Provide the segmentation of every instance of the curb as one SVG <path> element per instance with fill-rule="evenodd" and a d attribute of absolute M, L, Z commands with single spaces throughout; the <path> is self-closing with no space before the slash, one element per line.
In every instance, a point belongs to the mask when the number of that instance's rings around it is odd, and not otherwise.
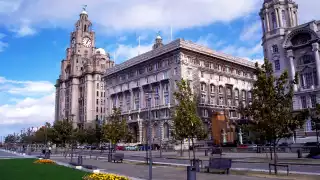
<path fill-rule="evenodd" d="M 320 160 L 318 164 L 307 163 L 303 163 L 287 162 L 279 162 L 279 164 L 295 165 L 299 165 L 304 166 L 302 165 L 311 166 L 320 166 Z M 269 163 L 267 162 L 261 162 L 253 161 L 237 160 L 232 160 L 232 162 L 237 163 L 253 163 L 251 164 L 258 163 Z M 168 157 L 164 159 L 168 159 L 181 160 L 190 160 L 188 159 L 178 158 L 170 157 Z M 134 157 L 140 157 L 138 156 L 131 156 Z M 205 161 L 209 161 L 207 160 L 202 160 Z"/>
<path fill-rule="evenodd" d="M 84 168 L 81 166 L 73 166 L 66 163 L 61 162 L 57 161 L 56 162 L 55 160 L 56 164 L 67 167 L 74 169 L 75 169 L 91 173 L 100 173 L 111 174 L 115 174 L 121 176 L 125 176 L 129 178 L 131 180 L 146 180 L 144 179 L 136 178 L 128 176 L 115 173 L 107 172 L 102 169 L 101 169 L 92 170 Z M 19 153 L 12 151 L 0 149 L 0 151 L 16 154 L 21 157 L 30 158 L 41 159 L 43 158 L 38 158 L 34 156 L 30 156 L 25 154 L 26 153 Z"/>
<path fill-rule="evenodd" d="M 231 170 L 242 171 L 262 172 L 270 173 L 269 172 L 269 170 L 262 169 L 258 169 L 242 168 L 231 168 Z M 189 165 L 185 164 L 170 163 L 158 162 L 153 162 L 153 164 L 168 166 L 179 167 L 186 167 Z M 309 175 L 313 175 L 320 176 L 320 173 L 302 172 L 294 171 L 290 171 L 289 174 Z M 134 160 L 130 160 L 126 159 L 123 161 L 134 162 L 144 163 L 146 161 Z M 287 171 L 279 170 L 278 169 L 278 173 L 283 174 L 287 174 Z M 270 171 L 273 172 L 273 170 Z"/>

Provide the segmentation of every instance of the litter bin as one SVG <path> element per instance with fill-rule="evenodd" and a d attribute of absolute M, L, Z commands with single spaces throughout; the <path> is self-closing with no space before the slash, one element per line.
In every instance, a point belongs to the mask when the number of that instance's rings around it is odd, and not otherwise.
<path fill-rule="evenodd" d="M 205 156 L 208 156 L 208 150 L 205 150 Z"/>
<path fill-rule="evenodd" d="M 79 155 L 78 158 L 78 163 L 77 164 L 81 166 L 83 163 L 83 157 Z"/>
<path fill-rule="evenodd" d="M 196 172 L 200 172 L 200 160 L 198 159 L 192 159 L 191 162 L 192 166 L 194 167 Z"/>
<path fill-rule="evenodd" d="M 298 148 L 297 153 L 298 158 L 302 158 L 302 153 L 300 148 L 299 150 Z"/>
<path fill-rule="evenodd" d="M 196 171 L 195 167 L 191 166 L 187 166 L 187 180 L 196 180 Z"/>

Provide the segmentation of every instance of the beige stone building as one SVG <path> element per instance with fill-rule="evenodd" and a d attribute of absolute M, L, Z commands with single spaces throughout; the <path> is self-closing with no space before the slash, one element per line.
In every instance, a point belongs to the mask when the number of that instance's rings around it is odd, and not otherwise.
<path fill-rule="evenodd" d="M 293 101 L 293 108 L 296 110 L 310 108 L 314 108 L 319 101 L 320 95 L 320 56 L 319 52 L 320 32 L 320 21 L 316 21 L 314 20 L 303 24 L 299 24 L 298 19 L 298 5 L 292 0 L 264 0 L 260 13 L 263 31 L 262 43 L 264 50 L 264 54 L 267 59 L 273 63 L 275 74 L 280 75 L 285 70 L 289 71 L 291 78 L 294 78 L 295 74 L 299 73 L 299 84 L 295 86 L 295 95 Z M 303 129 L 296 134 L 301 137 L 313 136 L 316 134 L 312 130 L 312 125 L 310 120 L 308 120 L 303 131 Z M 310 141 L 316 141 L 314 140 L 310 139 Z"/>
<path fill-rule="evenodd" d="M 84 9 L 81 13 L 78 21 L 76 22 L 74 31 L 70 34 L 70 47 L 67 48 L 66 53 L 66 57 L 61 62 L 61 71 L 59 77 L 56 82 L 56 93 L 55 116 L 55 121 L 66 119 L 72 120 L 74 128 L 79 127 L 83 127 L 88 124 L 97 119 L 102 120 L 105 118 L 105 89 L 104 82 L 101 80 L 104 72 L 110 67 L 114 66 L 114 62 L 110 60 L 110 56 L 103 49 L 95 47 L 95 33 L 91 30 L 92 24 L 88 18 L 88 14 Z"/>
<path fill-rule="evenodd" d="M 148 116 L 148 107 L 151 107 L 152 133 L 152 140 L 157 142 L 161 139 L 165 141 L 171 138 L 170 130 L 172 126 L 171 116 L 171 110 L 176 104 L 172 93 L 177 90 L 176 82 L 183 78 L 189 80 L 199 99 L 199 114 L 203 120 L 206 130 L 211 131 L 211 117 L 214 112 L 228 110 L 230 118 L 236 120 L 240 118 L 237 109 L 240 103 L 247 104 L 251 102 L 251 89 L 255 78 L 253 72 L 254 68 L 254 63 L 250 61 L 230 56 L 182 39 L 178 39 L 164 45 L 160 36 L 157 36 L 152 50 L 128 60 L 109 69 L 105 72 L 104 76 L 106 95 L 106 115 L 111 115 L 113 106 L 121 108 L 123 114 L 128 120 L 129 126 L 133 133 L 136 142 L 143 143 L 146 141 L 146 135 Z M 149 90 L 153 90 L 152 95 L 148 94 Z M 152 98 L 150 102 L 147 98 Z"/>

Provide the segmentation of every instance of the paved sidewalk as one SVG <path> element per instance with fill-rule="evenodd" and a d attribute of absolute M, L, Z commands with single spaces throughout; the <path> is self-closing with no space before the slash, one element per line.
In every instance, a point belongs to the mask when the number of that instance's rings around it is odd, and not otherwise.
<path fill-rule="evenodd" d="M 83 162 L 86 165 L 90 165 L 97 166 L 98 168 L 110 173 L 120 174 L 133 177 L 144 179 L 148 179 L 148 166 L 142 165 L 138 165 L 122 163 L 110 163 L 105 161 L 89 159 L 84 159 Z M 180 168 L 162 166 L 153 166 L 153 180 L 183 180 L 187 179 L 186 177 L 187 171 Z M 197 179 L 204 180 L 210 180 L 214 179 L 225 180 L 270 180 L 267 178 L 249 177 L 245 176 L 227 175 L 221 175 L 205 173 L 197 173 Z M 71 160 L 62 158 L 52 157 L 52 159 L 62 162 L 67 163 Z M 274 178 L 271 179 L 275 180 Z"/>

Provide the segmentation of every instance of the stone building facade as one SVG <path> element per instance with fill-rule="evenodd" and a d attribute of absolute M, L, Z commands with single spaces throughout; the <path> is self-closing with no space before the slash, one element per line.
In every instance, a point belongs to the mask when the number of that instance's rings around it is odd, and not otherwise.
<path fill-rule="evenodd" d="M 107 116 L 111 114 L 113 107 L 121 108 L 122 114 L 128 120 L 129 126 L 134 135 L 135 142 L 144 143 L 146 140 L 148 116 L 148 107 L 150 107 L 151 113 L 152 133 L 151 131 L 153 141 L 156 142 L 161 139 L 165 141 L 170 139 L 170 132 L 172 125 L 172 116 L 171 111 L 176 103 L 172 93 L 177 90 L 176 81 L 180 81 L 182 78 L 188 80 L 199 98 L 199 113 L 205 125 L 206 130 L 211 132 L 211 118 L 214 112 L 228 110 L 230 118 L 237 120 L 239 116 L 237 109 L 240 103 L 246 104 L 250 103 L 251 98 L 251 94 L 250 90 L 255 79 L 253 72 L 255 68 L 253 62 L 238 58 L 214 51 L 210 49 L 182 39 L 178 39 L 164 45 L 160 36 L 157 36 L 152 50 L 128 60 L 107 70 L 104 76 L 106 95 L 106 112 Z M 154 91 L 150 96 L 150 90 Z"/>
<path fill-rule="evenodd" d="M 264 50 L 264 56 L 273 63 L 275 74 L 280 75 L 284 70 L 288 70 L 292 79 L 296 75 L 294 74 L 299 73 L 299 84 L 295 86 L 295 93 L 293 107 L 296 110 L 315 107 L 316 103 L 319 103 L 320 93 L 320 62 L 319 53 L 320 21 L 312 21 L 307 23 L 301 24 L 298 23 L 298 5 L 292 0 L 265 0 L 261 9 L 260 14 L 263 31 L 262 43 Z M 300 131 L 298 135 L 303 136 L 313 135 L 311 127 L 311 122 L 307 120 L 304 131 Z"/>
<path fill-rule="evenodd" d="M 114 66 L 114 62 L 110 60 L 110 56 L 101 48 L 95 48 L 95 33 L 91 30 L 92 24 L 88 18 L 88 15 L 85 9 L 81 12 L 79 20 L 75 23 L 75 29 L 70 36 L 70 47 L 67 48 L 66 53 L 66 57 L 61 62 L 61 71 L 59 77 L 56 82 L 56 93 L 55 116 L 55 121 L 66 119 L 72 120 L 74 129 L 77 127 L 82 128 L 91 123 L 92 121 L 97 119 L 102 120 L 105 118 L 105 96 L 104 83 L 102 80 L 103 73 L 109 68 Z"/>

